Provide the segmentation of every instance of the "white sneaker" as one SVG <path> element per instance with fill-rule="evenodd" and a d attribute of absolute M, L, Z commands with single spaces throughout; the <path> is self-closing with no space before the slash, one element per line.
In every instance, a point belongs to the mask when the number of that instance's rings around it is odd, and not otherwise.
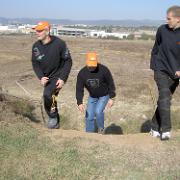
<path fill-rule="evenodd" d="M 171 136 L 170 132 L 163 132 L 161 136 L 161 140 L 169 140 Z"/>
<path fill-rule="evenodd" d="M 152 137 L 160 137 L 160 133 L 157 131 L 151 129 L 150 134 Z"/>

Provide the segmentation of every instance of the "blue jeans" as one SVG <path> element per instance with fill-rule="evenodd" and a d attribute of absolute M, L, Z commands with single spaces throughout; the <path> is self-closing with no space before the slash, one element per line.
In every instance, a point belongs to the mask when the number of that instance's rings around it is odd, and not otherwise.
<path fill-rule="evenodd" d="M 96 98 L 94 98 L 89 96 L 88 101 L 86 112 L 86 132 L 95 132 L 95 120 L 96 118 L 97 127 L 100 128 L 104 128 L 104 110 L 109 99 L 109 95 L 107 95 L 102 97 Z"/>

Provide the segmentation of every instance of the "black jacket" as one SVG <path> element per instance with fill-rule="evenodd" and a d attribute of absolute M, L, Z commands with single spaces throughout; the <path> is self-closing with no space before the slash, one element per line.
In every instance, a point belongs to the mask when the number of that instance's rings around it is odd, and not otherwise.
<path fill-rule="evenodd" d="M 45 77 L 49 77 L 49 79 L 59 78 L 63 80 L 64 81 L 66 81 L 70 72 L 72 64 L 72 61 L 71 56 L 67 47 L 64 41 L 55 36 L 51 36 L 51 41 L 48 43 L 44 45 L 43 45 L 41 41 L 39 41 L 35 42 L 32 48 L 32 65 L 35 72 L 38 78 L 40 79 L 45 76 Z"/>
<path fill-rule="evenodd" d="M 159 27 L 156 36 L 156 40 L 154 46 L 152 50 L 151 57 L 151 61 L 150 68 L 156 71 L 162 71 L 166 72 L 169 76 L 173 78 L 178 78 L 174 75 L 176 71 L 180 71 L 180 28 L 178 28 L 174 30 L 168 27 L 168 25 L 163 25 Z"/>
<path fill-rule="evenodd" d="M 80 70 L 79 74 L 78 72 L 76 87 L 76 95 L 77 103 L 78 105 L 82 104 L 84 93 L 84 87 L 87 89 L 91 97 L 96 98 L 101 97 L 107 95 L 111 96 L 109 97 L 111 98 L 115 97 L 115 87 L 113 79 L 111 74 L 108 68 L 105 66 L 101 64 L 98 64 L 98 66 L 94 72 L 90 72 L 86 66 Z"/>

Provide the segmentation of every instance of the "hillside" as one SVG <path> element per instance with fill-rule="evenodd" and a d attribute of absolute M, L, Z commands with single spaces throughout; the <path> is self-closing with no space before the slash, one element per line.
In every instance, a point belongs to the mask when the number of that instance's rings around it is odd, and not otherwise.
<path fill-rule="evenodd" d="M 165 179 L 180 179 L 180 130 L 180 103 L 180 92 L 178 88 L 172 99 L 172 121 L 173 125 L 172 140 L 163 142 L 159 139 L 150 137 L 148 133 L 150 127 L 150 123 L 156 104 L 156 87 L 153 79 L 153 75 L 149 68 L 149 61 L 151 49 L 153 45 L 153 41 L 120 41 L 110 40 L 65 38 L 72 55 L 73 61 L 73 67 L 69 79 L 60 93 L 58 100 L 58 105 L 61 116 L 61 129 L 55 130 L 49 130 L 44 127 L 43 118 L 44 112 L 41 111 L 42 103 L 42 87 L 33 72 L 31 65 L 31 47 L 36 38 L 32 36 L 0 36 L 0 72 L 1 70 L 0 82 L 0 179 L 4 180 L 25 179 L 35 179 L 39 180 L 50 179 L 70 180 L 74 179 L 91 180 L 104 180 L 135 179 L 140 180 Z M 85 53 L 90 50 L 98 52 L 100 62 L 108 66 L 112 72 L 115 82 L 117 95 L 114 106 L 110 109 L 106 109 L 105 125 L 106 127 L 106 135 L 84 133 L 84 114 L 78 112 L 75 97 L 75 86 L 77 73 L 85 63 Z M 86 91 L 84 101 L 85 105 L 87 101 L 87 91 Z"/>
<path fill-rule="evenodd" d="M 73 130 L 49 130 L 44 128 L 42 124 L 29 121 L 29 119 L 19 114 L 14 113 L 10 104 L 4 101 L 0 103 L 0 164 L 0 179 L 34 179 L 40 180 L 47 179 L 67 180 L 78 179 L 98 179 L 96 180 L 108 179 L 113 180 L 118 179 L 136 179 L 140 180 L 163 179 L 180 179 L 180 131 L 173 131 L 173 138 L 169 141 L 162 142 L 159 139 L 150 137 L 149 134 L 110 135 L 103 135 L 81 132 Z M 5 114 L 9 114 L 10 119 L 4 118 Z"/>

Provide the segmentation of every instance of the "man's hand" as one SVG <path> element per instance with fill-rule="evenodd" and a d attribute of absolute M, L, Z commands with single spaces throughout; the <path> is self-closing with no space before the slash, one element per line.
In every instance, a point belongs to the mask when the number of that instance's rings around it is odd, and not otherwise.
<path fill-rule="evenodd" d="M 176 71 L 175 75 L 179 77 L 180 77 L 180 71 Z"/>
<path fill-rule="evenodd" d="M 56 87 L 57 89 L 61 89 L 63 87 L 64 83 L 64 81 L 60 79 L 58 79 L 56 83 Z"/>
<path fill-rule="evenodd" d="M 113 99 L 109 99 L 107 105 L 108 108 L 111 108 L 112 107 L 114 102 Z"/>
<path fill-rule="evenodd" d="M 42 77 L 41 80 L 40 80 L 42 85 L 45 86 L 49 80 L 49 78 L 47 77 Z"/>
<path fill-rule="evenodd" d="M 85 105 L 82 104 L 78 105 L 78 108 L 81 113 L 85 112 L 84 111 L 84 106 Z"/>

